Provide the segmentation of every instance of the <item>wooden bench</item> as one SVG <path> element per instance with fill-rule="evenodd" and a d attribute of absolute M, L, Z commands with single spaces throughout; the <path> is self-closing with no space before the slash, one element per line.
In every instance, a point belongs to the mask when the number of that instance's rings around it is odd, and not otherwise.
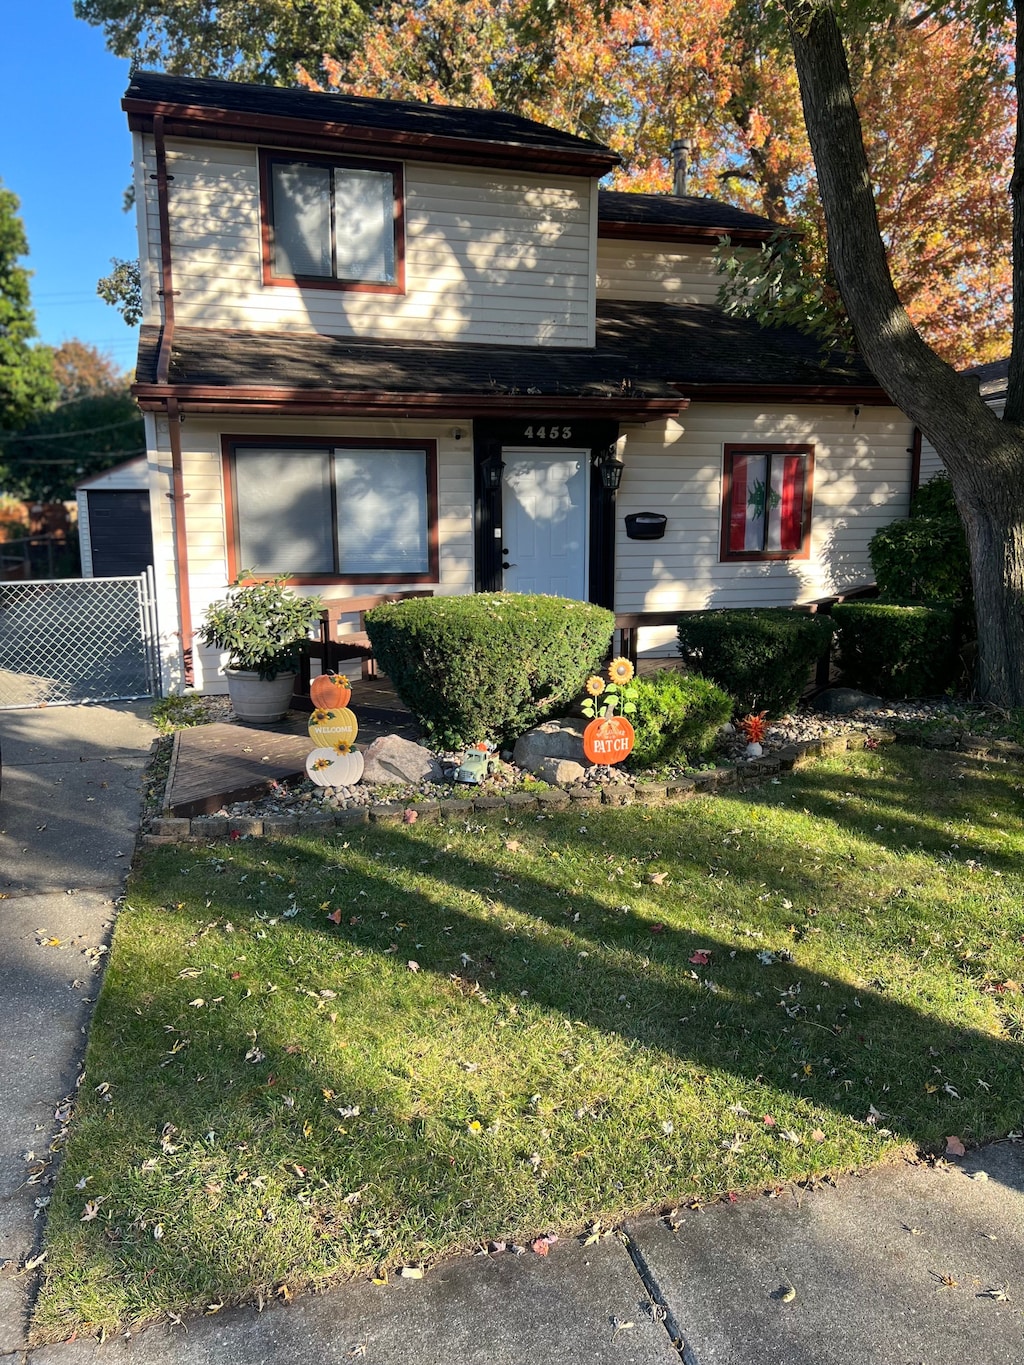
<path fill-rule="evenodd" d="M 319 636 L 311 641 L 301 660 L 292 703 L 292 709 L 312 710 L 309 692 L 312 674 L 311 665 L 314 659 L 319 661 L 321 673 L 344 672 L 346 661 L 360 660 L 360 676 L 365 679 L 377 678 L 377 670 L 371 642 L 365 627 L 365 613 L 378 605 L 434 595 L 432 588 L 367 596 L 324 599 L 324 609 L 321 613 Z M 339 633 L 346 618 L 355 618 L 354 628 Z"/>

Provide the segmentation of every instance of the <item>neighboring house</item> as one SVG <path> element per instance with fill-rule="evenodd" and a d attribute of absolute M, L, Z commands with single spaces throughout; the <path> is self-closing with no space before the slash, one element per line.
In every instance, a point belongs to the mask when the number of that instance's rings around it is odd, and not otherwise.
<path fill-rule="evenodd" d="M 1009 358 L 999 360 L 967 369 L 963 372 L 978 379 L 980 394 L 997 416 L 1002 417 L 1005 408 L 1008 380 Z M 937 474 L 945 471 L 934 447 L 923 436 L 919 429 L 914 429 L 914 459 L 912 473 L 912 493 Z"/>
<path fill-rule="evenodd" d="M 149 484 L 167 686 L 193 676 L 180 657 L 206 607 L 241 570 L 291 574 L 301 589 L 341 598 L 418 586 L 449 594 L 506 588 L 588 598 L 623 613 L 808 602 L 871 581 L 866 545 L 879 526 L 908 512 L 912 428 L 858 361 L 822 363 L 811 340 L 722 315 L 711 251 L 725 232 L 741 250 L 756 248 L 774 231 L 770 221 L 704 198 L 606 193 L 598 185 L 617 160 L 606 147 L 511 115 L 138 73 L 123 102 L 133 131 L 145 315 L 134 391 L 146 415 Z M 194 683 L 206 690 L 222 690 L 218 657 L 195 650 Z M 673 631 L 663 627 L 640 638 L 645 652 L 668 652 Z"/>

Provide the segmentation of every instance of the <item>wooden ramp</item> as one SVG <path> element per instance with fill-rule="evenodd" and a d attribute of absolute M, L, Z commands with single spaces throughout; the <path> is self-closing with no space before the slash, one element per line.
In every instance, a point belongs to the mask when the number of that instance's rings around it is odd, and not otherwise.
<path fill-rule="evenodd" d="M 308 715 L 292 711 L 281 723 L 271 726 L 251 726 L 236 722 L 218 722 L 177 732 L 162 805 L 165 813 L 186 817 L 212 813 L 226 804 L 265 797 L 272 782 L 292 783 L 305 777 L 305 763 L 311 747 L 307 732 Z M 359 721 L 357 747 L 363 750 L 379 736 L 392 733 L 417 742 L 421 734 L 412 715 L 404 708 L 385 677 L 353 681 L 351 706 Z"/>
<path fill-rule="evenodd" d="M 225 804 L 261 798 L 266 795 L 272 782 L 294 782 L 305 776 L 305 762 L 311 748 L 307 733 L 286 733 L 235 723 L 219 722 L 179 731 L 176 735 L 164 798 L 164 810 L 175 816 L 193 816 L 212 813 Z"/>

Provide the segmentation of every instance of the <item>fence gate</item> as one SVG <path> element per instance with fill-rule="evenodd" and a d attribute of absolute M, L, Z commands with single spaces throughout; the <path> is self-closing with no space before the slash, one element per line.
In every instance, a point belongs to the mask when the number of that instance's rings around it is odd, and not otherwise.
<path fill-rule="evenodd" d="M 137 577 L 11 581 L 0 582 L 0 710 L 107 700 L 125 700 L 159 695 L 154 583 L 151 569 Z"/>

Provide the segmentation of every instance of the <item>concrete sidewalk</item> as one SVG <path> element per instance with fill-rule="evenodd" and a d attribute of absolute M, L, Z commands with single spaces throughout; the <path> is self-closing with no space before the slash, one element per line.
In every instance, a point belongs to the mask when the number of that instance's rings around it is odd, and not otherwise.
<path fill-rule="evenodd" d="M 148 702 L 113 706 L 63 707 L 0 713 L 3 783 L 0 801 L 0 1354 L 24 1350 L 26 1305 L 31 1279 L 18 1270 L 37 1244 L 44 1224 L 35 1201 L 46 1198 L 48 1186 L 25 1183 L 37 1165 L 26 1159 L 29 1152 L 48 1159 L 56 1106 L 74 1087 L 85 1044 L 85 1032 L 112 926 L 114 907 L 130 863 L 140 813 L 140 777 L 156 730 L 146 719 Z"/>
<path fill-rule="evenodd" d="M 1021 1365 L 1024 1360 L 1024 1142 L 1002 1142 L 958 1162 L 875 1170 L 815 1189 L 683 1211 L 671 1221 L 647 1218 L 590 1247 L 561 1238 L 547 1255 L 470 1257 L 433 1268 L 421 1282 L 398 1279 L 383 1287 L 360 1281 L 264 1310 L 226 1310 L 98 1344 L 95 1338 L 27 1350 L 24 1315 L 35 1276 L 19 1270 L 42 1232 L 35 1205 L 47 1187 L 25 1184 L 28 1151 L 46 1152 L 57 1102 L 73 1088 L 105 943 L 135 837 L 141 772 L 153 733 L 140 706 L 0 714 L 5 770 L 0 822 L 0 1038 L 0 1355 L 19 1365 L 173 1365 L 304 1365 L 311 1359 L 330 1365 L 358 1359 L 389 1365 L 802 1365 Z"/>

